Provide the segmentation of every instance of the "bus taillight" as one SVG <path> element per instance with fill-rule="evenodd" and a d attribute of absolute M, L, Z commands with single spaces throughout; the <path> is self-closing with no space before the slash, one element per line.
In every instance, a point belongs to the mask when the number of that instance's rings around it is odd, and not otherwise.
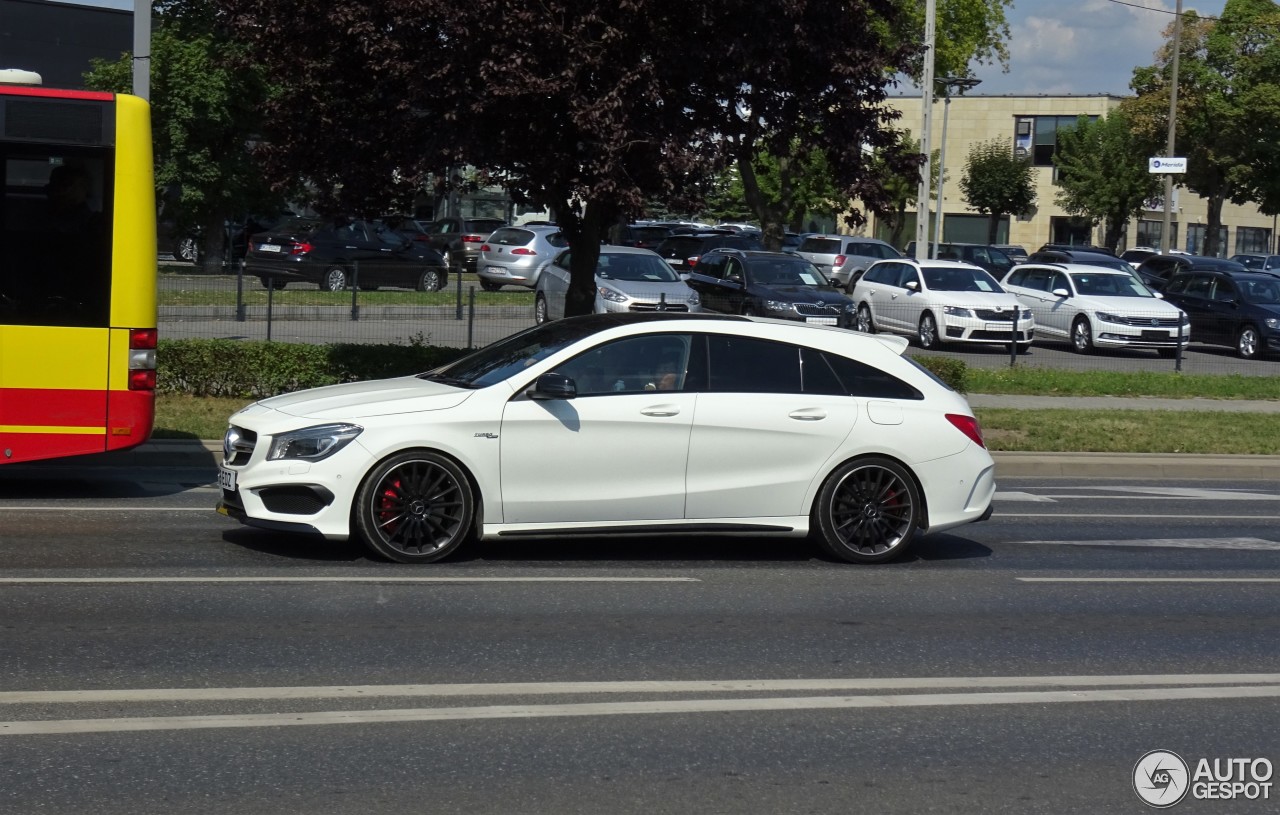
<path fill-rule="evenodd" d="M 130 390 L 154 390 L 156 386 L 156 350 L 158 339 L 157 329 L 130 329 L 130 341 L 128 385 Z"/>

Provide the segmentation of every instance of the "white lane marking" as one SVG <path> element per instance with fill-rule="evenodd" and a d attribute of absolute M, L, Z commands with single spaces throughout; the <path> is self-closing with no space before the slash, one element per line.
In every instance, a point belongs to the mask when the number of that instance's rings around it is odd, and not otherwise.
<path fill-rule="evenodd" d="M 213 507 L 169 507 L 135 506 L 124 505 L 118 506 L 83 506 L 67 505 L 35 506 L 6 506 L 0 505 L 0 513 L 7 512 L 47 512 L 66 511 L 89 512 L 204 512 L 213 515 L 217 514 Z"/>
<path fill-rule="evenodd" d="M 1204 583 L 1208 584 L 1219 583 L 1280 583 L 1280 578 L 1186 578 L 1164 577 L 1138 578 L 1105 577 L 1089 578 L 1042 578 L 1020 577 L 1015 579 L 1022 582 L 1101 583 Z"/>
<path fill-rule="evenodd" d="M 1228 538 L 1164 539 L 1104 540 L 1031 540 L 1015 542 L 1021 544 L 1081 546 L 1175 548 L 1269 551 L 1280 551 L 1280 543 L 1263 539 L 1243 537 Z"/>
<path fill-rule="evenodd" d="M 436 576 L 432 577 L 387 575 L 389 576 L 259 576 L 223 577 L 0 577 L 0 584 L 94 584 L 199 583 L 452 583 L 656 583 L 701 582 L 701 579 L 688 577 L 454 577 Z"/>
<path fill-rule="evenodd" d="M 0 704 L 45 704 L 320 699 L 332 698 L 505 696 L 640 693 L 727 693 L 805 691 L 851 691 L 925 689 L 972 689 L 1045 687 L 1158 686 L 1280 684 L 1280 673 L 1254 674 L 1079 675 L 967 677 L 850 678 L 763 680 L 666 680 L 375 685 L 70 690 L 66 691 L 0 691 Z"/>
<path fill-rule="evenodd" d="M 1053 497 L 1042 496 L 1022 491 L 1010 491 L 1006 492 L 998 491 L 994 494 L 994 500 L 999 501 L 1024 502 L 1055 502 Z"/>
<path fill-rule="evenodd" d="M 1071 486 L 1073 490 L 1121 492 L 1162 497 L 1176 497 L 1199 500 L 1240 501 L 1244 500 L 1257 501 L 1280 501 L 1280 494 L 1256 492 L 1242 490 L 1167 487 L 1157 486 Z M 1111 497 L 1125 497 L 1123 496 L 1107 496 Z"/>
<path fill-rule="evenodd" d="M 495 719 L 520 719 L 580 716 L 712 713 L 760 711 L 906 708 L 910 707 L 1193 700 L 1280 698 L 1280 685 L 1234 687 L 1207 687 L 891 695 L 644 701 L 375 710 L 123 718 L 0 722 L 0 735 L 27 735 L 302 726 Z"/>
<path fill-rule="evenodd" d="M 998 511 L 993 515 L 993 519 L 1010 518 L 1045 518 L 1062 519 L 1085 518 L 1098 520 L 1121 519 L 1197 520 L 1280 520 L 1280 515 L 1209 515 L 1205 514 L 1173 515 L 1160 513 L 1130 514 L 1092 512 L 1093 513 L 1023 513 Z"/>

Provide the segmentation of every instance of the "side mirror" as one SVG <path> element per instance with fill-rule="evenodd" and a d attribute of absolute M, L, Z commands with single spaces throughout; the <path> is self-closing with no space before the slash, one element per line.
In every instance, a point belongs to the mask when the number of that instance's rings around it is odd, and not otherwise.
<path fill-rule="evenodd" d="M 919 282 L 914 280 L 913 280 L 906 283 L 905 286 L 908 289 L 912 291 L 919 291 Z"/>
<path fill-rule="evenodd" d="M 1069 291 L 1063 288 L 1055 288 L 1051 293 L 1055 296 L 1061 298 L 1065 298 L 1069 296 Z"/>
<path fill-rule="evenodd" d="M 534 384 L 527 392 L 530 398 L 537 400 L 572 399 L 576 397 L 576 385 L 573 379 L 565 375 L 554 372 L 548 372 L 538 377 Z"/>
<path fill-rule="evenodd" d="M 1163 293 L 1159 292 L 1152 292 L 1152 293 L 1156 299 L 1164 299 L 1164 297 Z"/>

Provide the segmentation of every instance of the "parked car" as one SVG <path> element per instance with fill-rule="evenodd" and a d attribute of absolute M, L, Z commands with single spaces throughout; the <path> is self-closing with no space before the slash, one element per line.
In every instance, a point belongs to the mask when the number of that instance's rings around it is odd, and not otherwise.
<path fill-rule="evenodd" d="M 464 218 L 456 216 L 449 216 L 430 222 L 426 227 L 428 243 L 447 257 L 452 268 L 458 271 L 476 272 L 478 259 L 483 243 L 493 232 L 506 225 L 505 221 L 495 218 Z"/>
<path fill-rule="evenodd" d="M 994 248 L 998 249 L 1008 256 L 1015 264 L 1025 262 L 1030 258 L 1027 251 L 1022 245 L 1004 244 L 994 244 Z"/>
<path fill-rule="evenodd" d="M 1122 251 L 1119 255 L 1119 258 L 1129 263 L 1136 268 L 1145 260 L 1154 255 L 1160 254 L 1158 249 L 1150 247 L 1136 247 Z"/>
<path fill-rule="evenodd" d="M 1106 253 L 1082 250 L 1065 250 L 1059 249 L 1037 251 L 1030 256 L 1027 262 L 1040 263 L 1059 263 L 1082 264 L 1123 271 L 1137 279 L 1139 278 L 1136 268 L 1126 261 L 1112 254 Z"/>
<path fill-rule="evenodd" d="M 816 326 L 724 316 L 611 313 L 576 317 L 529 328 L 426 374 L 299 391 L 259 401 L 232 415 L 223 442 L 219 511 L 252 526 L 361 541 L 379 557 L 419 564 L 445 558 L 469 540 L 612 532 L 812 537 L 834 558 L 859 563 L 883 562 L 903 554 L 919 536 L 989 518 L 995 489 L 994 466 L 967 400 L 902 354 L 906 342 Z"/>
<path fill-rule="evenodd" d="M 1230 260 L 1240 263 L 1250 270 L 1257 271 L 1267 271 L 1276 274 L 1280 274 L 1280 255 L 1258 254 L 1239 254 L 1231 256 Z"/>
<path fill-rule="evenodd" d="M 612 241 L 613 245 L 628 246 L 651 250 L 656 248 L 662 241 L 671 235 L 671 229 L 664 226 L 645 224 L 619 225 Z"/>
<path fill-rule="evenodd" d="M 736 248 L 746 250 L 763 250 L 764 246 L 759 237 L 755 235 L 740 235 L 731 233 L 699 231 L 679 235 L 673 231 L 672 235 L 661 243 L 654 251 L 679 273 L 686 275 L 693 271 L 702 255 L 716 248 Z"/>
<path fill-rule="evenodd" d="M 811 263 L 796 255 L 787 253 L 721 248 L 705 253 L 687 279 L 687 283 L 699 295 L 703 310 L 731 314 L 754 315 L 848 328 L 852 326 L 853 304 L 849 297 L 833 284 Z"/>
<path fill-rule="evenodd" d="M 784 235 L 781 247 L 781 251 L 791 253 L 795 252 L 807 237 L 813 233 L 801 232 L 791 232 L 787 231 Z"/>
<path fill-rule="evenodd" d="M 855 328 L 866 333 L 885 331 L 914 337 L 922 348 L 935 349 L 950 342 L 1001 344 L 1014 345 L 1017 353 L 1025 353 L 1035 336 L 1035 323 L 1030 309 L 1023 306 L 984 269 L 964 262 L 940 260 L 917 261 L 911 258 L 877 262 L 866 272 L 855 286 L 853 297 L 856 308 Z"/>
<path fill-rule="evenodd" d="M 1128 272 L 1088 264 L 1066 264 L 1046 265 L 1033 262 L 1014 267 L 1001 283 L 1034 315 L 1037 340 L 1069 341 L 1076 353 L 1090 353 L 1096 348 L 1134 348 L 1155 349 L 1161 357 L 1174 357 L 1180 343 L 1185 349 L 1190 337 L 1190 323 L 1186 314 L 1176 307 L 1162 300 Z"/>
<path fill-rule="evenodd" d="M 481 244 L 477 267 L 477 274 L 482 288 L 486 291 L 496 291 L 506 284 L 512 284 L 534 289 L 536 285 L 539 271 L 547 261 L 553 259 L 559 251 L 568 245 L 558 226 L 536 225 L 527 225 L 518 227 L 511 226 L 499 228 Z"/>
<path fill-rule="evenodd" d="M 271 230 L 251 236 L 244 274 L 259 277 L 265 287 L 280 289 L 291 283 L 313 283 L 328 291 L 340 291 L 356 285 L 366 290 L 388 287 L 412 288 L 421 291 L 436 291 L 448 285 L 448 267 L 442 255 L 431 247 L 407 239 L 381 222 L 357 220 L 333 221 L 316 218 L 294 217 L 285 220 Z"/>
<path fill-rule="evenodd" d="M 1189 314 L 1192 336 L 1197 342 L 1234 347 L 1238 356 L 1245 359 L 1256 359 L 1268 353 L 1280 352 L 1280 278 L 1264 272 L 1201 268 L 1192 268 L 1175 273 L 1165 288 L 1165 298 Z"/>
<path fill-rule="evenodd" d="M 1171 277 L 1178 272 L 1192 270 L 1210 270 L 1247 271 L 1246 267 L 1240 263 L 1222 258 L 1171 253 L 1160 255 L 1153 255 L 1142 262 L 1137 269 L 1141 281 L 1154 291 L 1163 291 Z"/>
<path fill-rule="evenodd" d="M 1003 277 L 1014 264 L 1010 257 L 994 245 L 948 242 L 943 242 L 938 245 L 937 259 L 959 261 L 983 268 L 996 278 Z M 915 241 L 911 241 L 904 252 L 906 257 L 915 257 Z"/>
<path fill-rule="evenodd" d="M 855 236 L 829 235 L 809 235 L 796 251 L 797 255 L 811 262 L 836 285 L 850 293 L 857 280 L 871 264 L 878 260 L 897 258 L 903 256 L 888 243 L 874 238 Z"/>
<path fill-rule="evenodd" d="M 698 294 L 668 265 L 652 251 L 631 247 L 606 245 L 601 247 L 595 275 L 596 291 L 594 313 L 662 311 L 693 313 L 701 311 Z M 537 323 L 564 318 L 565 303 L 571 275 L 570 268 L 573 250 L 565 249 L 542 269 L 537 278 L 534 315 Z"/>
<path fill-rule="evenodd" d="M 1079 251 L 1110 255 L 1115 256 L 1115 252 L 1106 246 L 1101 246 L 1084 243 L 1079 244 L 1061 243 L 1045 243 L 1036 251 L 1040 252 L 1051 251 Z"/>

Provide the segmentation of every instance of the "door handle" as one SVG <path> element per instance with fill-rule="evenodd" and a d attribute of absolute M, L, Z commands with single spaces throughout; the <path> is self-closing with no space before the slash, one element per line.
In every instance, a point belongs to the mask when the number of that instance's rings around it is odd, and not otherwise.
<path fill-rule="evenodd" d="M 790 418 L 802 421 L 818 421 L 826 418 L 827 414 L 824 410 L 817 408 L 795 410 L 788 414 Z"/>
<path fill-rule="evenodd" d="M 642 415 L 657 417 L 669 417 L 677 415 L 680 411 L 679 407 L 672 405 L 657 405 L 645 408 L 640 411 Z"/>

